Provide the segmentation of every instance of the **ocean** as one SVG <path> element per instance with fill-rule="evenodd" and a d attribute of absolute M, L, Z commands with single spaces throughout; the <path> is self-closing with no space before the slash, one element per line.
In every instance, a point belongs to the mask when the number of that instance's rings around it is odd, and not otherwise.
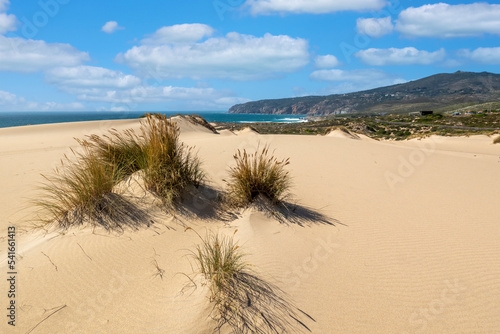
<path fill-rule="evenodd" d="M 21 126 L 30 125 L 58 123 L 88 121 L 124 119 L 135 119 L 145 114 L 146 112 L 137 112 L 132 112 L 0 112 L 0 128 Z M 229 122 L 240 123 L 263 122 L 289 123 L 306 122 L 305 116 L 291 115 L 273 115 L 251 114 L 231 114 L 223 112 L 161 112 L 168 116 L 179 114 L 199 114 L 209 122 Z"/>

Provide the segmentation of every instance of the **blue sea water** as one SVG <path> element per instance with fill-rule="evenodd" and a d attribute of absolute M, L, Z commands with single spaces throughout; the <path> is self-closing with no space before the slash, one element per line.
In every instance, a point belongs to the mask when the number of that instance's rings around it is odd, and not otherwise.
<path fill-rule="evenodd" d="M 0 128 L 30 125 L 58 123 L 88 121 L 124 119 L 135 119 L 145 114 L 145 111 L 137 112 L 132 112 L 0 112 Z M 209 122 L 229 122 L 240 123 L 263 122 L 289 123 L 302 122 L 306 121 L 305 116 L 289 115 L 273 115 L 251 114 L 232 114 L 221 112 L 162 112 L 169 116 L 181 113 L 186 114 L 199 114 Z"/>

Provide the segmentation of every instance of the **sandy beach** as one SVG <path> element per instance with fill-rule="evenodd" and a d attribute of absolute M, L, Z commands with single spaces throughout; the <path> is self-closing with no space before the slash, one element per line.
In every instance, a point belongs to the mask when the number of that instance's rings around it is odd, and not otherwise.
<path fill-rule="evenodd" d="M 351 137 L 336 133 L 324 136 L 261 135 L 249 130 L 216 134 L 203 127 L 179 119 L 182 142 L 195 147 L 206 172 L 209 186 L 222 191 L 237 148 L 251 151 L 268 144 L 278 158 L 290 158 L 289 171 L 293 181 L 289 202 L 315 215 L 300 215 L 287 221 L 279 221 L 255 209 L 243 210 L 231 218 L 209 215 L 209 202 L 193 201 L 191 214 L 154 212 L 155 218 L 143 225 L 117 232 L 82 227 L 61 231 L 34 230 L 29 223 L 35 212 L 29 201 L 38 196 L 37 187 L 67 153 L 79 146 L 74 139 L 115 129 L 140 128 L 138 119 L 30 126 L 0 129 L 0 270 L 2 278 L 9 272 L 7 256 L 9 226 L 16 226 L 16 327 L 8 325 L 9 283 L 5 278 L 0 281 L 1 333 L 212 333 L 214 323 L 209 316 L 211 308 L 207 287 L 200 283 L 189 255 L 199 241 L 196 231 L 203 236 L 209 230 L 234 236 L 257 275 L 283 290 L 289 301 L 309 315 L 305 322 L 312 333 L 482 333 L 487 334 L 500 333 L 500 145 L 487 136 L 461 137 L 436 137 L 398 142 L 376 141 L 363 136 Z"/>

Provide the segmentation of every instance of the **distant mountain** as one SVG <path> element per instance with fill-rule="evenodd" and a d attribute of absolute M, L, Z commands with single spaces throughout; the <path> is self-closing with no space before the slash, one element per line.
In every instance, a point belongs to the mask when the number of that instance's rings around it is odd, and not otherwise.
<path fill-rule="evenodd" d="M 255 101 L 236 105 L 229 109 L 229 113 L 285 114 L 298 114 L 321 115 L 352 113 L 408 112 L 423 110 L 432 110 L 454 106 L 459 107 L 469 104 L 500 101 L 500 74 L 484 72 L 479 73 L 458 71 L 450 74 L 446 73 L 433 75 L 425 78 L 405 83 L 353 93 L 322 96 L 312 96 Z"/>

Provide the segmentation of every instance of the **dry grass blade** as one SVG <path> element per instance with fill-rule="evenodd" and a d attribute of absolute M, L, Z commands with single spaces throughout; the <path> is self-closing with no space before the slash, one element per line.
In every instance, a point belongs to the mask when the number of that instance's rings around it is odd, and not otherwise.
<path fill-rule="evenodd" d="M 165 274 L 165 270 L 160 267 L 156 259 L 153 259 L 152 263 L 155 268 L 155 272 L 153 276 L 157 277 L 158 275 L 163 281 L 163 275 Z"/>
<path fill-rule="evenodd" d="M 217 234 L 208 234 L 193 254 L 201 272 L 207 281 L 210 288 L 211 300 L 214 304 L 212 316 L 217 323 L 215 331 L 219 330 L 226 325 L 230 326 L 234 333 L 298 333 L 309 329 L 301 319 L 303 315 L 314 321 L 311 317 L 295 307 L 284 298 L 284 294 L 280 289 L 265 281 L 250 272 L 250 265 L 243 261 L 244 256 L 239 247 L 234 243 L 233 238 L 222 237 Z"/>
<path fill-rule="evenodd" d="M 63 309 L 67 307 L 67 305 L 65 305 L 58 307 L 58 308 L 47 316 L 42 320 L 37 323 L 36 325 L 26 332 L 26 334 L 30 334 L 34 330 L 42 323 L 55 314 Z"/>
<path fill-rule="evenodd" d="M 234 157 L 236 163 L 235 167 L 230 168 L 229 178 L 226 182 L 230 199 L 236 206 L 243 207 L 251 203 L 260 195 L 262 195 L 273 202 L 273 204 L 279 204 L 284 200 L 290 187 L 290 177 L 288 172 L 285 168 L 289 163 L 289 159 L 278 160 L 276 157 L 269 153 L 269 149 L 266 145 L 262 150 L 252 154 L 247 153 L 246 150 L 238 150 Z"/>

